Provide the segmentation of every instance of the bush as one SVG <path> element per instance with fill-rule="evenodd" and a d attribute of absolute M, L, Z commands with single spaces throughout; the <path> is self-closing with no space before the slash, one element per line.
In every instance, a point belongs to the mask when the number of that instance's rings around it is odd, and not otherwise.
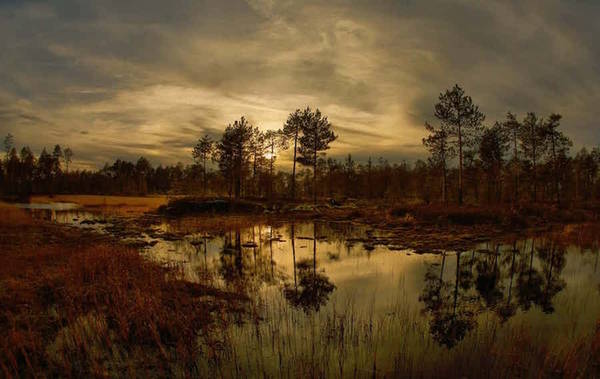
<path fill-rule="evenodd" d="M 172 200 L 166 205 L 159 207 L 160 213 L 172 216 L 178 216 L 190 214 L 227 214 L 231 213 L 238 214 L 249 214 L 264 213 L 265 207 L 260 203 L 242 200 L 232 200 L 218 199 L 208 200 L 201 198 L 188 197 Z"/>

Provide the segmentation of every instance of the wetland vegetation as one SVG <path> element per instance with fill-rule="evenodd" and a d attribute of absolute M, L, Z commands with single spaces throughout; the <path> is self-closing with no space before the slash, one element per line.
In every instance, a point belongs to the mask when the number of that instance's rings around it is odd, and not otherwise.
<path fill-rule="evenodd" d="M 410 235 L 413 245 L 403 245 L 408 229 L 381 228 L 365 223 L 340 221 L 327 217 L 286 217 L 282 215 L 226 215 L 177 217 L 113 212 L 93 207 L 48 203 L 43 207 L 31 204 L 26 209 L 4 204 L 0 244 L 2 248 L 1 281 L 3 340 L 1 366 L 5 376 L 65 375 L 82 376 L 155 376 L 382 377 L 398 376 L 433 377 L 513 377 L 596 377 L 600 355 L 600 331 L 597 324 L 600 308 L 598 228 L 595 223 L 529 229 L 528 233 L 498 233 L 490 238 L 457 237 L 452 248 L 443 248 L 445 239 L 416 234 Z M 455 231 L 473 226 L 450 226 Z"/>

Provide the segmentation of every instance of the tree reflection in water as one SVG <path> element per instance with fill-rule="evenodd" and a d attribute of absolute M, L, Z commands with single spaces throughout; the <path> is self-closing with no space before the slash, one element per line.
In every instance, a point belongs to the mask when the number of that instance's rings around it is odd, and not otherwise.
<path fill-rule="evenodd" d="M 495 310 L 499 317 L 502 323 L 507 321 L 516 314 L 517 306 L 512 300 L 512 293 L 514 280 L 516 255 L 519 253 L 516 240 L 514 240 L 512 247 L 510 256 L 510 267 L 508 275 L 509 277 L 509 281 L 506 299 L 506 301 L 503 301 Z M 508 264 L 506 258 L 502 262 Z"/>
<path fill-rule="evenodd" d="M 499 288 L 500 274 L 498 267 L 499 251 L 500 246 L 498 245 L 492 250 L 484 250 L 477 256 L 481 258 L 477 260 L 477 269 L 478 275 L 475 283 L 477 291 L 484 302 L 486 307 L 491 308 L 495 307 L 499 303 L 503 296 L 501 289 Z"/>
<path fill-rule="evenodd" d="M 553 298 L 566 287 L 566 283 L 560 276 L 566 264 L 566 245 L 557 238 L 549 238 L 544 240 L 532 240 L 522 249 L 528 253 L 521 254 L 515 241 L 509 249 L 502 249 L 499 244 L 492 248 L 473 251 L 470 256 L 465 258 L 465 253 L 460 252 L 455 254 L 456 260 L 455 279 L 448 281 L 444 280 L 444 271 L 447 265 L 448 253 L 442 254 L 441 263 L 429 264 L 425 276 L 425 287 L 419 299 L 424 305 L 424 311 L 430 318 L 430 333 L 437 342 L 450 348 L 460 342 L 477 323 L 477 315 L 486 311 L 491 311 L 498 315 L 501 322 L 505 322 L 515 315 L 518 309 L 525 311 L 536 305 L 545 313 L 554 313 Z M 516 302 L 514 294 L 516 289 Z"/>
<path fill-rule="evenodd" d="M 272 285 L 277 282 L 277 274 L 274 267 L 275 264 L 273 258 L 272 241 L 268 241 L 270 249 L 269 257 L 265 256 L 262 249 L 263 243 L 262 234 L 262 230 L 259 226 L 258 234 L 254 229 L 250 230 L 249 241 L 242 243 L 242 234 L 239 228 L 225 234 L 224 239 L 223 247 L 219 255 L 219 259 L 220 263 L 218 272 L 224 283 L 227 288 L 238 293 L 247 294 L 256 293 L 263 284 Z"/>
<path fill-rule="evenodd" d="M 542 308 L 545 313 L 554 313 L 554 306 L 552 302 L 554 296 L 566 287 L 566 282 L 559 276 L 566 265 L 566 246 L 555 240 L 548 240 L 538 249 L 538 255 L 541 261 L 544 284 L 541 297 L 538 303 Z"/>
<path fill-rule="evenodd" d="M 320 307 L 326 304 L 335 287 L 326 275 L 317 271 L 317 232 L 316 234 L 317 226 L 315 222 L 313 225 L 313 259 L 306 259 L 296 262 L 294 223 L 291 227 L 291 239 L 294 269 L 294 286 L 286 284 L 283 291 L 285 297 L 293 307 L 302 308 L 305 312 L 318 311 Z"/>
<path fill-rule="evenodd" d="M 561 275 L 566 265 L 567 246 L 558 235 L 519 242 L 513 241 L 509 244 L 490 244 L 479 249 L 466 252 L 444 252 L 437 262 L 427 264 L 423 290 L 419 297 L 429 321 L 429 329 L 432 336 L 439 344 L 451 348 L 464 339 L 477 324 L 479 314 L 486 312 L 496 315 L 501 323 L 507 322 L 518 313 L 537 308 L 546 313 L 554 312 L 553 298 L 567 286 Z M 275 269 L 275 238 L 274 229 L 264 230 L 260 225 L 256 231 L 250 229 L 243 237 L 238 229 L 225 235 L 223 248 L 220 255 L 219 274 L 225 286 L 232 290 L 250 295 L 257 292 L 265 285 L 270 286 L 283 285 L 283 296 L 290 305 L 308 312 L 319 311 L 328 301 L 336 287 L 320 267 L 317 252 L 319 236 L 327 235 L 329 226 L 314 223 L 311 237 L 297 237 L 296 224 L 289 225 L 289 250 L 293 264 L 293 273 L 286 274 Z M 296 243 L 298 238 L 307 239 L 313 255 L 299 260 Z"/>
<path fill-rule="evenodd" d="M 447 254 L 443 252 L 440 272 L 438 276 L 435 272 L 435 264 L 428 269 L 425 278 L 425 289 L 419 300 L 425 303 L 425 312 L 430 314 L 430 332 L 435 340 L 441 344 L 450 348 L 463 339 L 467 332 L 475 326 L 474 317 L 475 313 L 472 308 L 472 300 L 466 292 L 472 282 L 468 280 L 461 280 L 461 274 L 467 265 L 461 265 L 461 256 L 463 252 L 455 253 L 456 259 L 456 265 L 454 285 L 443 279 L 446 265 Z"/>
<path fill-rule="evenodd" d="M 234 231 L 227 233 L 224 240 L 224 244 L 220 256 L 220 262 L 219 273 L 228 288 L 232 289 L 240 293 L 244 293 L 247 290 L 250 276 L 247 267 L 249 262 L 245 262 L 241 247 L 241 234 L 239 228 Z"/>

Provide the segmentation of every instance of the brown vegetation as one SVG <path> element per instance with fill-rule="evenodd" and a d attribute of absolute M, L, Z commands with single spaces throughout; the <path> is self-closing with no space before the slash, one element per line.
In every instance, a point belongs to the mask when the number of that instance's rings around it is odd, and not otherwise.
<path fill-rule="evenodd" d="M 46 375 L 75 376 L 116 376 L 172 375 L 178 372 L 193 372 L 198 356 L 202 354 L 197 344 L 197 337 L 208 331 L 220 312 L 236 310 L 244 299 L 208 287 L 179 280 L 177 270 L 163 268 L 142 258 L 136 250 L 128 249 L 104 237 L 48 224 L 34 224 L 28 216 L 16 209 L 3 208 L 0 223 L 0 349 L 0 370 L 5 378 Z"/>
<path fill-rule="evenodd" d="M 112 196 L 90 195 L 62 195 L 42 196 L 31 196 L 29 200 L 32 203 L 46 203 L 61 202 L 74 203 L 89 209 L 114 210 L 120 213 L 136 213 L 152 211 L 163 205 L 167 204 L 169 198 L 160 195 L 154 196 Z"/>

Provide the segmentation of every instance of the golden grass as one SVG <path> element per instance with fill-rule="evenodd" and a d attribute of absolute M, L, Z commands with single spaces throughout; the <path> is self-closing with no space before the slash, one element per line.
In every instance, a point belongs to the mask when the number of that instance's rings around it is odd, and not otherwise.
<path fill-rule="evenodd" d="M 33 221 L 30 215 L 23 209 L 17 208 L 10 204 L 0 201 L 0 225 L 22 226 L 23 225 L 32 225 Z"/>
<path fill-rule="evenodd" d="M 161 195 L 141 197 L 129 196 L 112 196 L 90 195 L 45 195 L 41 196 L 32 196 L 30 201 L 36 203 L 66 202 L 79 204 L 83 207 L 89 208 L 120 209 L 122 212 L 129 213 L 154 211 L 159 207 L 168 203 L 168 196 Z"/>

